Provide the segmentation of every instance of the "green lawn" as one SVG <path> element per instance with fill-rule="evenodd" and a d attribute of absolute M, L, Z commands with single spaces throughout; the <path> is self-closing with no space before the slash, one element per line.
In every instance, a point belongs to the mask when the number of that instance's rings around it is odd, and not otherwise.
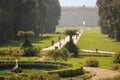
<path fill-rule="evenodd" d="M 112 69 L 113 66 L 117 64 L 113 63 L 113 57 L 81 57 L 79 58 L 72 58 L 67 61 L 67 62 L 78 65 L 79 66 L 85 66 L 86 60 L 93 58 L 98 60 L 99 62 L 99 67 L 101 68 Z M 119 65 L 120 67 L 120 64 Z"/>
<path fill-rule="evenodd" d="M 116 51 L 120 50 L 120 44 L 114 40 L 108 38 L 107 35 L 104 35 L 100 33 L 100 29 L 98 28 L 89 28 L 85 29 L 85 30 L 80 39 L 78 43 L 79 48 L 86 49 L 91 49 L 95 50 L 96 48 L 100 50 L 111 51 Z"/>
<path fill-rule="evenodd" d="M 28 39 L 32 42 L 33 46 L 34 46 L 42 48 L 46 47 L 51 45 L 51 41 L 54 40 L 56 43 L 58 41 L 58 37 L 63 35 L 61 34 L 43 34 L 43 36 L 40 36 L 37 38 Z M 16 48 L 21 47 L 23 43 L 23 40 L 19 41 L 15 41 L 8 44 L 5 44 L 0 46 L 0 49 L 5 48 L 10 48 L 8 47 Z"/>

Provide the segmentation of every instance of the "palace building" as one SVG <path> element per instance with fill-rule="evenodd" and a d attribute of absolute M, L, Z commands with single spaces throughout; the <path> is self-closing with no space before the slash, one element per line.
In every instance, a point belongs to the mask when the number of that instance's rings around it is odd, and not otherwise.
<path fill-rule="evenodd" d="M 59 25 L 57 26 L 61 27 L 65 27 L 80 26 L 86 26 L 87 28 L 87 26 L 91 27 L 95 27 L 98 26 L 98 17 L 99 19 L 98 14 L 98 7 L 96 6 L 66 6 L 65 8 L 65 6 L 61 8 L 61 18 L 59 22 Z"/>

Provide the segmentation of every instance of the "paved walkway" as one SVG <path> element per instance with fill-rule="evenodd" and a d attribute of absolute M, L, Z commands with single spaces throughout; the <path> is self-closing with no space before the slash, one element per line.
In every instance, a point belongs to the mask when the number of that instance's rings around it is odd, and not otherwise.
<path fill-rule="evenodd" d="M 54 50 L 56 46 L 57 48 L 58 46 L 58 49 L 62 48 L 69 40 L 69 36 L 66 36 L 65 39 L 61 39 L 60 41 L 56 43 L 52 46 L 46 47 L 48 48 L 44 48 L 41 50 L 45 51 L 43 50 Z M 77 32 L 78 36 L 74 35 L 76 36 L 73 36 L 73 40 L 76 45 L 78 41 L 82 34 L 84 30 L 85 29 L 81 29 Z"/>
<path fill-rule="evenodd" d="M 97 51 L 97 53 L 102 53 L 109 54 L 113 54 L 111 55 L 115 54 L 115 52 L 105 51 Z M 91 53 L 96 53 L 96 50 L 91 50 L 81 49 L 81 51 Z"/>
<path fill-rule="evenodd" d="M 105 78 L 113 78 L 118 75 L 120 75 L 120 73 L 116 71 L 105 69 L 98 68 L 88 67 L 84 67 L 85 70 L 88 71 L 92 72 L 93 76 L 92 80 L 97 80 Z"/>

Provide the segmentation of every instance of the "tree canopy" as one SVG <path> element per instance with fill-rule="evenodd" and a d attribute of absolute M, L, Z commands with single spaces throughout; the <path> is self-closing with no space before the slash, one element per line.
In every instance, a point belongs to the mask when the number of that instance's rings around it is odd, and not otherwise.
<path fill-rule="evenodd" d="M 61 10 L 58 0 L 0 0 L 0 43 L 7 42 L 11 41 L 12 40 L 18 39 L 17 35 L 18 31 L 31 31 L 35 32 L 35 35 L 36 37 L 40 35 L 38 34 L 45 33 L 54 33 L 56 28 L 57 23 L 58 25 L 58 21 L 60 18 Z"/>
<path fill-rule="evenodd" d="M 97 5 L 99 8 L 99 23 L 101 27 L 101 32 L 104 34 L 108 34 L 109 37 L 118 40 L 116 41 L 120 41 L 120 9 L 119 11 L 120 5 L 120 1 L 118 0 L 97 0 Z"/>

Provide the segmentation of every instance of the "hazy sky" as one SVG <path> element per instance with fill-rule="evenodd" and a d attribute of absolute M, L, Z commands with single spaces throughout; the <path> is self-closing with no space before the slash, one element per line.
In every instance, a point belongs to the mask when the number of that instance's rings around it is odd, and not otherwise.
<path fill-rule="evenodd" d="M 85 5 L 88 6 L 92 6 L 96 5 L 96 0 L 59 0 L 62 7 L 63 6 L 81 6 Z"/>

